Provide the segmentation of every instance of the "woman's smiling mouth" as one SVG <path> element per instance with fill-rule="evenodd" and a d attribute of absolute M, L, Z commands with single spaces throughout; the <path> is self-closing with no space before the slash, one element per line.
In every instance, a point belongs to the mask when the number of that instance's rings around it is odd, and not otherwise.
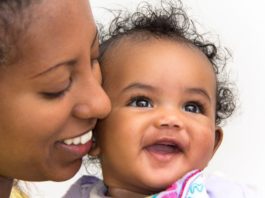
<path fill-rule="evenodd" d="M 70 161 L 78 159 L 80 159 L 85 155 L 86 155 L 91 148 L 92 146 L 92 130 L 89 130 L 89 131 L 79 136 L 71 138 L 65 139 L 56 143 L 56 147 L 59 149 L 61 157 L 63 157 L 63 156 L 69 160 Z"/>
<path fill-rule="evenodd" d="M 92 139 L 92 132 L 91 130 L 86 133 L 80 136 L 72 138 L 66 139 L 63 141 L 64 144 L 69 145 L 74 145 L 85 144 Z"/>

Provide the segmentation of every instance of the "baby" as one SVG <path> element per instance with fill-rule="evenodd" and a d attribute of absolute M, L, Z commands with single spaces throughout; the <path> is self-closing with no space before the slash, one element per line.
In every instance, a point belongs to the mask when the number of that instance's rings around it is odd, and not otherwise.
<path fill-rule="evenodd" d="M 196 30 L 194 24 L 187 16 L 180 1 L 172 3 L 163 3 L 159 10 L 146 3 L 140 5 L 134 14 L 120 14 L 113 20 L 108 33 L 103 33 L 101 47 L 101 57 L 100 61 L 103 75 L 103 87 L 110 98 L 112 105 L 112 110 L 108 117 L 98 123 L 94 132 L 95 144 L 90 155 L 98 157 L 102 168 L 103 182 L 96 177 L 84 176 L 69 190 L 67 198 L 77 196 L 81 192 L 84 197 L 165 197 L 222 197 L 214 187 L 207 186 L 202 172 L 205 168 L 222 142 L 223 132 L 220 126 L 221 122 L 232 114 L 235 108 L 234 95 L 225 78 L 224 67 L 226 58 L 212 42 L 206 40 Z M 225 197 L 239 197 L 245 189 L 240 189 L 236 194 L 226 193 Z"/>

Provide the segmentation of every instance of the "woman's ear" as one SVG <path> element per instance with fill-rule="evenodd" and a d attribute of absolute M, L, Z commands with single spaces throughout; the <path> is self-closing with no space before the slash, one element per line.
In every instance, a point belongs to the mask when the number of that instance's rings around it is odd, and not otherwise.
<path fill-rule="evenodd" d="M 214 150 L 213 154 L 215 153 L 221 144 L 223 139 L 223 131 L 221 127 L 217 126 L 216 125 L 215 134 L 215 139 Z"/>

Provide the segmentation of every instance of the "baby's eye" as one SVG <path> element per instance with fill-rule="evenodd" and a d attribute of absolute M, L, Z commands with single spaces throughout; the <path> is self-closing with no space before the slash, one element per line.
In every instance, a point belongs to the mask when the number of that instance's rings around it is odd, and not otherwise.
<path fill-rule="evenodd" d="M 201 104 L 198 104 L 194 102 L 190 103 L 185 104 L 184 109 L 185 111 L 193 113 L 203 113 L 203 108 Z"/>
<path fill-rule="evenodd" d="M 143 97 L 135 97 L 133 98 L 132 98 L 128 104 L 128 106 L 136 107 L 145 108 L 152 108 L 153 106 L 152 102 L 149 98 Z"/>

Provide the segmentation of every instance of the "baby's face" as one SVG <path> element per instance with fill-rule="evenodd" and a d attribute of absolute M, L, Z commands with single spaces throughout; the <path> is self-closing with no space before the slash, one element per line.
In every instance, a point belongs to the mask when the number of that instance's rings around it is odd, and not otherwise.
<path fill-rule="evenodd" d="M 102 161 L 103 174 L 107 186 L 116 186 L 137 192 L 146 194 L 158 191 L 166 187 L 181 177 L 190 170 L 205 168 L 217 147 L 222 136 L 221 128 L 216 128 L 215 121 L 216 89 L 216 78 L 211 64 L 199 50 L 189 45 L 168 40 L 158 39 L 152 39 L 140 42 L 129 40 L 123 40 L 107 53 L 103 65 L 104 87 L 112 102 L 112 110 L 109 116 L 99 124 L 97 132 L 99 146 L 101 150 L 100 157 Z"/>

